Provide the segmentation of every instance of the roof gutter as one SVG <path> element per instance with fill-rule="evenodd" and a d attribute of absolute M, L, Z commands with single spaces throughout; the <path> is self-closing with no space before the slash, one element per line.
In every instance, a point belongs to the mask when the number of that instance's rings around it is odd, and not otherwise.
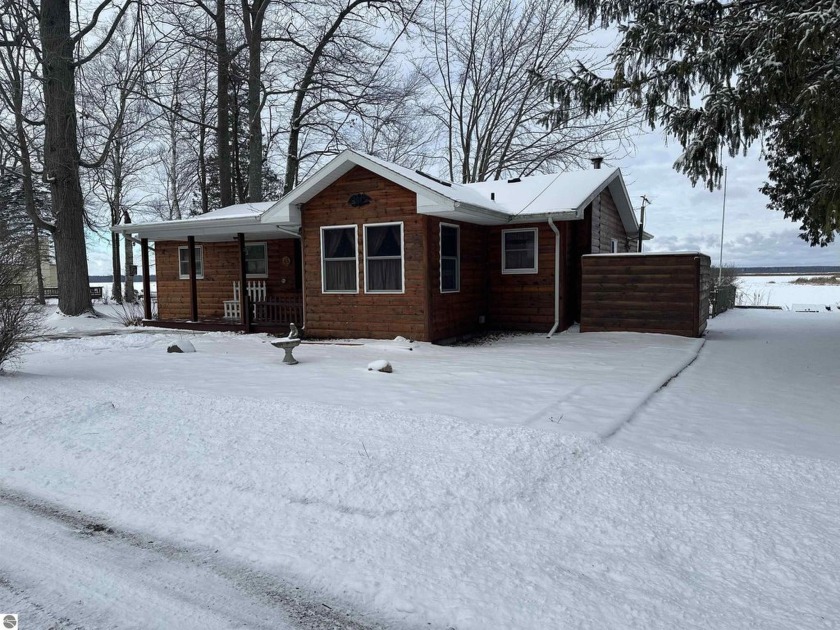
<path fill-rule="evenodd" d="M 472 214 L 483 218 L 496 220 L 504 223 L 509 220 L 509 215 L 499 211 L 486 208 L 463 202 L 453 201 L 453 209 L 469 214 Z"/>
<path fill-rule="evenodd" d="M 291 230 L 286 229 L 279 226 L 275 226 L 275 228 L 279 231 L 292 236 L 293 237 L 297 238 L 302 240 L 302 236 L 299 232 L 295 232 Z"/>
<path fill-rule="evenodd" d="M 179 229 L 194 227 L 198 230 L 203 226 L 217 228 L 234 227 L 242 225 L 248 225 L 256 223 L 260 223 L 260 215 L 255 215 L 251 217 L 236 217 L 202 220 L 186 220 L 166 221 L 151 223 L 136 223 L 115 225 L 110 227 L 110 232 L 121 233 L 135 233 L 159 230 L 163 232 L 171 231 Z"/>

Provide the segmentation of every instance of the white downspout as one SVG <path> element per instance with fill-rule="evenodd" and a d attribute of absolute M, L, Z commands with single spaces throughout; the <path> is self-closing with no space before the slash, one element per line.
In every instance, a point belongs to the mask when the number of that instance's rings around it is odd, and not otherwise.
<path fill-rule="evenodd" d="M 551 338 L 558 328 L 560 324 L 560 236 L 559 231 L 556 226 L 551 217 L 548 217 L 548 223 L 555 235 L 555 283 L 554 316 L 554 325 L 548 333 L 547 338 Z"/>

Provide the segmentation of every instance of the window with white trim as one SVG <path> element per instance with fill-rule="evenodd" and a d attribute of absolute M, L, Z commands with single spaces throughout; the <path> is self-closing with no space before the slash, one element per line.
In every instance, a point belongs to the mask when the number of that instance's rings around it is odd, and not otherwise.
<path fill-rule="evenodd" d="M 190 279 L 189 249 L 188 246 L 179 246 L 179 279 Z M 196 279 L 203 279 L 203 247 L 199 245 L 194 246 L 195 253 Z"/>
<path fill-rule="evenodd" d="M 358 293 L 358 285 L 357 228 L 355 225 L 321 227 L 322 279 L 322 293 Z"/>
<path fill-rule="evenodd" d="M 441 293 L 456 292 L 460 291 L 460 226 L 440 223 L 440 289 Z"/>
<path fill-rule="evenodd" d="M 245 243 L 246 273 L 247 277 L 267 277 L 267 243 Z"/>
<path fill-rule="evenodd" d="M 370 293 L 403 293 L 403 223 L 399 223 L 370 224 L 364 225 L 365 263 L 365 292 Z"/>
<path fill-rule="evenodd" d="M 502 230 L 502 273 L 509 274 L 519 274 L 536 273 L 538 269 L 537 252 L 537 235 L 538 231 L 536 228 Z"/>
<path fill-rule="evenodd" d="M 612 238 L 610 244 L 610 253 L 619 253 L 619 243 L 618 239 Z"/>

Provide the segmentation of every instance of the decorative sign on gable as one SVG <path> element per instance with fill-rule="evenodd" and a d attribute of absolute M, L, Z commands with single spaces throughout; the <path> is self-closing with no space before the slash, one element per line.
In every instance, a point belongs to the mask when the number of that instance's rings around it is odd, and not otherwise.
<path fill-rule="evenodd" d="M 369 204 L 373 201 L 369 196 L 363 193 L 357 193 L 350 196 L 348 201 L 349 205 L 353 207 L 361 207 Z"/>

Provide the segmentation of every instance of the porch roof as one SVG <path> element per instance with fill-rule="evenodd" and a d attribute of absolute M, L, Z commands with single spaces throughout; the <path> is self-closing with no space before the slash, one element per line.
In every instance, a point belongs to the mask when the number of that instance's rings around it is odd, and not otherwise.
<path fill-rule="evenodd" d="M 299 222 L 290 222 L 287 217 L 279 217 L 273 221 L 261 221 L 262 215 L 276 202 L 257 202 L 232 205 L 187 219 L 140 223 L 124 224 L 112 227 L 111 231 L 121 233 L 133 234 L 137 237 L 152 240 L 186 240 L 188 236 L 194 236 L 199 242 L 226 241 L 237 233 L 243 233 L 250 237 L 254 236 L 265 239 L 290 238 L 296 236 L 300 226 Z"/>

